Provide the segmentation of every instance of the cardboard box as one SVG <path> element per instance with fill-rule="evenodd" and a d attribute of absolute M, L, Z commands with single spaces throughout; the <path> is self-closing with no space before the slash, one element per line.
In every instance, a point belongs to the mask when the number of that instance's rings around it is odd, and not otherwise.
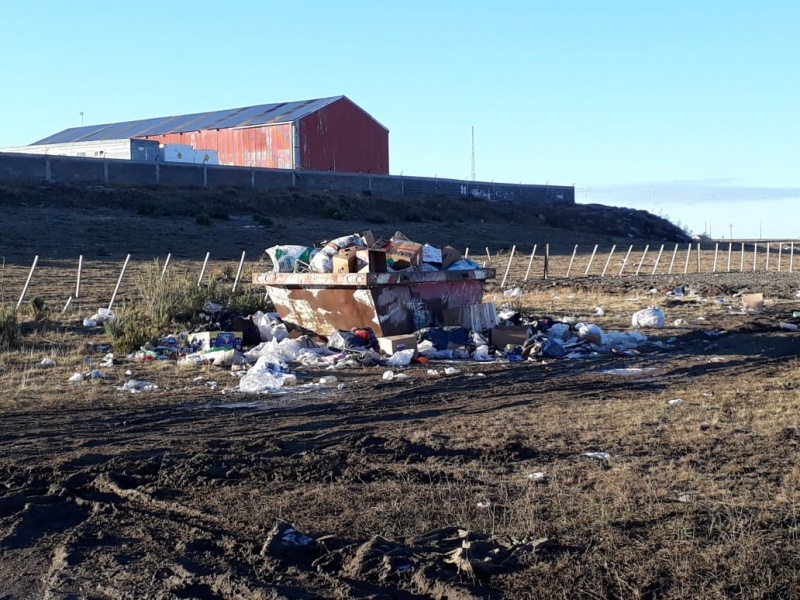
<path fill-rule="evenodd" d="M 377 338 L 380 350 L 388 355 L 392 355 L 396 352 L 401 350 L 412 349 L 416 350 L 417 346 L 416 336 L 412 334 L 405 334 L 403 335 L 389 336 Z"/>
<path fill-rule="evenodd" d="M 357 251 L 356 247 L 350 247 L 342 250 L 332 258 L 333 268 L 332 273 L 354 273 L 358 271 L 357 262 Z"/>
<path fill-rule="evenodd" d="M 357 259 L 357 267 L 359 273 L 371 272 L 376 273 L 383 273 L 387 272 L 387 258 L 386 251 L 372 248 L 358 249 L 356 253 Z"/>
<path fill-rule="evenodd" d="M 417 243 L 406 241 L 389 241 L 387 246 L 385 247 L 387 260 L 387 266 L 397 270 L 405 269 L 410 267 L 419 268 L 422 263 L 422 245 Z"/>
<path fill-rule="evenodd" d="M 759 313 L 763 310 L 763 293 L 755 293 L 751 294 L 746 294 L 742 295 L 743 307 L 745 311 Z"/>
<path fill-rule="evenodd" d="M 518 326 L 504 326 L 498 325 L 492 328 L 490 336 L 490 340 L 493 345 L 498 348 L 505 348 L 508 344 L 518 345 L 522 345 L 528 337 L 528 326 L 524 325 Z"/>
<path fill-rule="evenodd" d="M 442 310 L 442 318 L 445 326 L 458 326 L 480 332 L 490 329 L 496 325 L 498 320 L 496 310 L 494 303 L 484 303 L 473 305 Z"/>
<path fill-rule="evenodd" d="M 375 243 L 376 239 L 373 234 L 372 230 L 368 229 L 360 232 L 366 246 L 371 246 Z"/>
<path fill-rule="evenodd" d="M 243 332 L 232 332 L 212 331 L 210 332 L 200 332 L 189 334 L 189 343 L 193 345 L 198 344 L 201 351 L 208 351 L 212 349 L 222 348 L 228 350 L 233 349 L 242 351 Z"/>
<path fill-rule="evenodd" d="M 458 250 L 450 246 L 445 246 L 442 250 L 441 268 L 446 269 L 455 262 L 463 258 L 463 254 Z"/>

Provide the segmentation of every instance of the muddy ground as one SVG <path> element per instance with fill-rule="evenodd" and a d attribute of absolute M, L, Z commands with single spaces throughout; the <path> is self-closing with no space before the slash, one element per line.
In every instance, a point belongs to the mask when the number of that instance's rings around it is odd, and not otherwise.
<path fill-rule="evenodd" d="M 799 337 L 779 323 L 795 323 L 795 275 L 739 276 L 567 282 L 532 280 L 523 285 L 539 304 L 529 310 L 590 318 L 594 301 L 616 298 L 600 325 L 628 331 L 631 310 L 658 303 L 666 310 L 668 327 L 648 332 L 648 343 L 627 354 L 598 351 L 584 357 L 517 364 L 462 362 L 409 367 L 407 381 L 383 381 L 384 367 L 355 367 L 336 372 L 337 385 L 288 388 L 281 394 L 241 395 L 230 372 L 212 366 L 188 373 L 174 365 L 118 360 L 113 379 L 69 384 L 66 376 L 103 359 L 85 346 L 103 339 L 78 327 L 80 314 L 56 319 L 49 326 L 26 325 L 23 349 L 3 354 L 0 414 L 0 598 L 580 598 L 795 597 L 800 593 L 797 566 L 798 415 L 800 403 L 795 382 Z M 42 290 L 64 300 L 74 278 L 53 258 L 52 273 Z M 769 300 L 761 315 L 736 315 L 741 291 L 763 291 Z M 158 383 L 158 390 L 134 394 L 118 388 L 130 376 Z M 697 288 L 704 300 L 665 298 L 676 284 Z M 329 372 L 298 368 L 298 380 L 307 385 Z M 429 376 L 428 368 L 459 368 L 453 376 Z M 43 356 L 56 356 L 56 371 L 37 367 Z M 91 309 L 108 291 L 105 287 L 86 303 Z M 609 452 L 608 460 L 592 459 L 586 452 Z M 503 296 L 495 284 L 488 296 Z"/>

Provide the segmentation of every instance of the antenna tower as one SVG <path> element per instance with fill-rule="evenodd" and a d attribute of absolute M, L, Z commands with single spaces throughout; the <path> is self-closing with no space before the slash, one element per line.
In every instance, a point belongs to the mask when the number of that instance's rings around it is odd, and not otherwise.
<path fill-rule="evenodd" d="M 475 150 L 475 145 L 474 126 L 472 126 L 472 139 L 471 162 L 471 177 L 472 181 L 476 181 L 476 173 Z"/>

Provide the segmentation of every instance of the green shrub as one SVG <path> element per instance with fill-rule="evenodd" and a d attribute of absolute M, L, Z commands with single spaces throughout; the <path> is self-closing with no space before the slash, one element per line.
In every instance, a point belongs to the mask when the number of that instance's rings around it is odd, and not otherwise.
<path fill-rule="evenodd" d="M 207 211 L 209 215 L 212 219 L 223 220 L 227 220 L 230 218 L 230 214 L 227 208 L 221 205 L 217 204 L 212 204 Z"/>
<path fill-rule="evenodd" d="M 117 310 L 115 319 L 104 322 L 104 329 L 111 342 L 114 352 L 118 354 L 127 354 L 134 352 L 147 343 L 155 341 L 157 337 L 157 331 L 145 310 L 141 306 L 129 305 Z"/>
<path fill-rule="evenodd" d="M 149 201 L 143 202 L 138 205 L 137 210 L 138 214 L 145 216 L 152 216 L 156 217 L 165 216 L 169 213 L 164 205 L 156 202 Z"/>
<path fill-rule="evenodd" d="M 16 313 L 12 308 L 0 307 L 0 346 L 7 349 L 15 346 L 19 343 L 21 336 L 20 328 Z"/>
<path fill-rule="evenodd" d="M 201 212 L 196 215 L 195 220 L 198 225 L 206 226 L 210 226 L 212 223 L 211 217 L 206 213 Z"/>
<path fill-rule="evenodd" d="M 260 226 L 264 227 L 268 227 L 273 225 L 273 220 L 268 216 L 259 214 L 253 215 L 253 220 L 257 222 Z"/>
<path fill-rule="evenodd" d="M 37 296 L 31 299 L 28 304 L 27 311 L 30 316 L 34 321 L 39 322 L 45 321 L 48 319 L 50 311 L 45 302 L 42 298 Z"/>
<path fill-rule="evenodd" d="M 330 203 L 326 203 L 322 209 L 322 213 L 324 217 L 329 219 L 336 220 L 346 220 L 346 214 L 343 208 L 334 204 Z"/>

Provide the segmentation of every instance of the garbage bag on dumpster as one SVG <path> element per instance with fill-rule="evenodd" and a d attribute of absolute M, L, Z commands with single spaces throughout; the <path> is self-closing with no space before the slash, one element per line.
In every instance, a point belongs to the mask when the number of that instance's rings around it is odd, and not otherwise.
<path fill-rule="evenodd" d="M 308 266 L 311 262 L 313 258 L 319 251 L 319 249 L 298 245 L 277 245 L 266 249 L 266 252 L 270 258 L 273 264 L 273 271 L 280 272 L 293 272 L 301 268 L 308 271 Z"/>

